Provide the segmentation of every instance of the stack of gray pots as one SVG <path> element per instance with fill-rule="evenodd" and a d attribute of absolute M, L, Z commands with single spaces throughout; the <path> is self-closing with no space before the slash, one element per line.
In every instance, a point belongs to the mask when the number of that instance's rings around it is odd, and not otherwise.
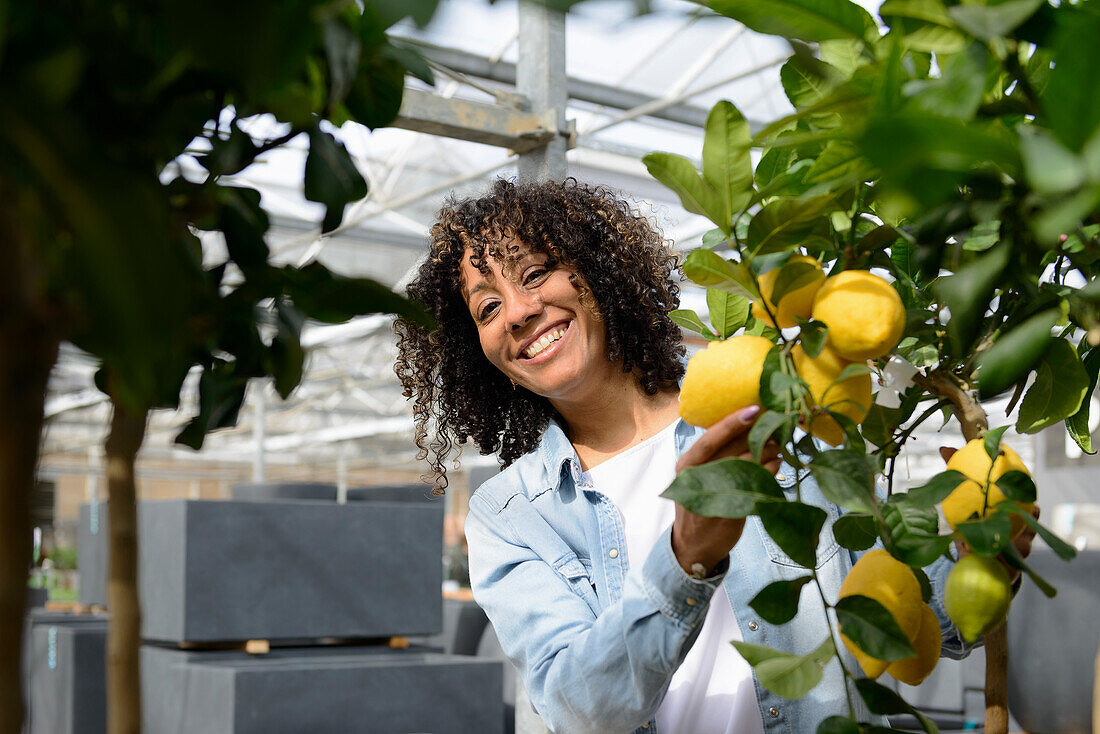
<path fill-rule="evenodd" d="M 391 639 L 435 635 L 442 629 L 441 569 L 443 502 L 382 499 L 335 504 L 335 486 L 287 484 L 237 487 L 232 501 L 171 500 L 139 504 L 139 592 L 142 605 L 142 651 L 143 727 L 145 734 L 276 734 L 280 732 L 368 731 L 379 734 L 492 734 L 503 730 L 502 663 L 448 654 L 424 647 L 392 647 Z M 106 571 L 106 508 L 83 507 L 81 517 L 80 548 L 82 601 L 100 603 Z M 233 647 L 247 640 L 267 640 L 271 652 L 254 656 Z"/>

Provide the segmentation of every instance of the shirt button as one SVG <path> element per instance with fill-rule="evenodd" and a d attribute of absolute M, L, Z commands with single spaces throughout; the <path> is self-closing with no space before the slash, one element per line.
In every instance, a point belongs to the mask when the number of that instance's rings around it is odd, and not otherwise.
<path fill-rule="evenodd" d="M 613 548 L 609 552 L 609 557 L 614 559 L 615 557 L 616 559 L 619 554 L 618 550 Z"/>
<path fill-rule="evenodd" d="M 698 600 L 693 597 L 687 597 L 684 602 L 689 606 L 695 606 L 698 604 Z"/>
<path fill-rule="evenodd" d="M 768 712 L 771 717 L 775 718 L 779 716 L 779 711 L 777 707 L 773 706 L 769 708 Z"/>
<path fill-rule="evenodd" d="M 752 631 L 757 631 L 758 627 L 758 626 L 757 622 L 753 621 L 749 621 L 748 628 Z"/>

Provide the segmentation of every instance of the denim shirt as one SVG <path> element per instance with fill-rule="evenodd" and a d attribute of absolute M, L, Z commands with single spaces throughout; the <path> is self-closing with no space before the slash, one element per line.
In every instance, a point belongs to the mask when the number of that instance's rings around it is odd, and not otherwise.
<path fill-rule="evenodd" d="M 658 731 L 654 718 L 673 675 L 700 632 L 712 596 L 723 587 L 734 610 L 743 641 L 804 655 L 819 646 L 829 633 L 820 596 L 808 584 L 795 619 L 784 625 L 772 625 L 757 616 L 747 604 L 769 582 L 801 576 L 806 573 L 767 536 L 757 516 L 751 517 L 730 556 L 729 569 L 705 580 L 694 580 L 683 571 L 673 554 L 668 527 L 646 559 L 627 559 L 625 533 L 618 510 L 608 498 L 593 489 L 580 487 L 581 468 L 576 453 L 559 425 L 551 421 L 537 448 L 479 487 L 471 499 L 466 525 L 473 595 L 494 626 L 502 648 L 521 675 L 534 708 L 552 731 L 561 733 L 648 734 Z M 835 661 L 828 662 L 821 683 L 799 701 L 782 698 L 754 682 L 765 733 L 806 734 L 827 716 L 848 714 L 842 671 Z M 801 501 L 824 508 L 830 517 L 820 536 L 816 569 L 826 597 L 832 602 L 856 556 L 838 545 L 830 529 L 841 510 L 826 500 L 807 471 L 801 481 Z M 958 658 L 970 651 L 945 616 L 940 591 L 950 564 L 944 558 L 926 569 L 934 587 L 932 603 L 944 634 L 943 655 Z M 704 432 L 680 420 L 674 432 L 678 457 Z M 776 479 L 793 498 L 796 480 L 794 469 L 783 464 Z M 880 723 L 866 710 L 853 690 L 858 719 Z M 845 665 L 858 676 L 860 668 L 845 651 Z"/>

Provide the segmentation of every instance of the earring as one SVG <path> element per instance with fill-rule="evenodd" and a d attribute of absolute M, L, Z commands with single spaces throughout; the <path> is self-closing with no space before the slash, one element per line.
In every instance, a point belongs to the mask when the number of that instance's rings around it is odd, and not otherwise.
<path fill-rule="evenodd" d="M 508 379 L 511 384 L 513 391 L 517 388 L 517 383 L 511 378 Z"/>

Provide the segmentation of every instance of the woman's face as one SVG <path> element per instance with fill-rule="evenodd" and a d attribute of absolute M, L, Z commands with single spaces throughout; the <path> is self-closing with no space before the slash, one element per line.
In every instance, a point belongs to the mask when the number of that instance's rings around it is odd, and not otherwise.
<path fill-rule="evenodd" d="M 470 261 L 472 250 L 467 249 L 459 266 L 462 292 L 476 325 L 482 350 L 490 362 L 516 383 L 554 402 L 584 399 L 588 391 L 598 388 L 612 366 L 608 360 L 605 326 L 581 301 L 579 292 L 569 279 L 577 271 L 561 263 L 549 270 L 547 254 L 532 251 L 514 239 L 507 247 L 508 254 L 516 258 L 513 262 L 503 263 L 490 257 L 485 260 L 486 272 L 479 271 Z"/>

